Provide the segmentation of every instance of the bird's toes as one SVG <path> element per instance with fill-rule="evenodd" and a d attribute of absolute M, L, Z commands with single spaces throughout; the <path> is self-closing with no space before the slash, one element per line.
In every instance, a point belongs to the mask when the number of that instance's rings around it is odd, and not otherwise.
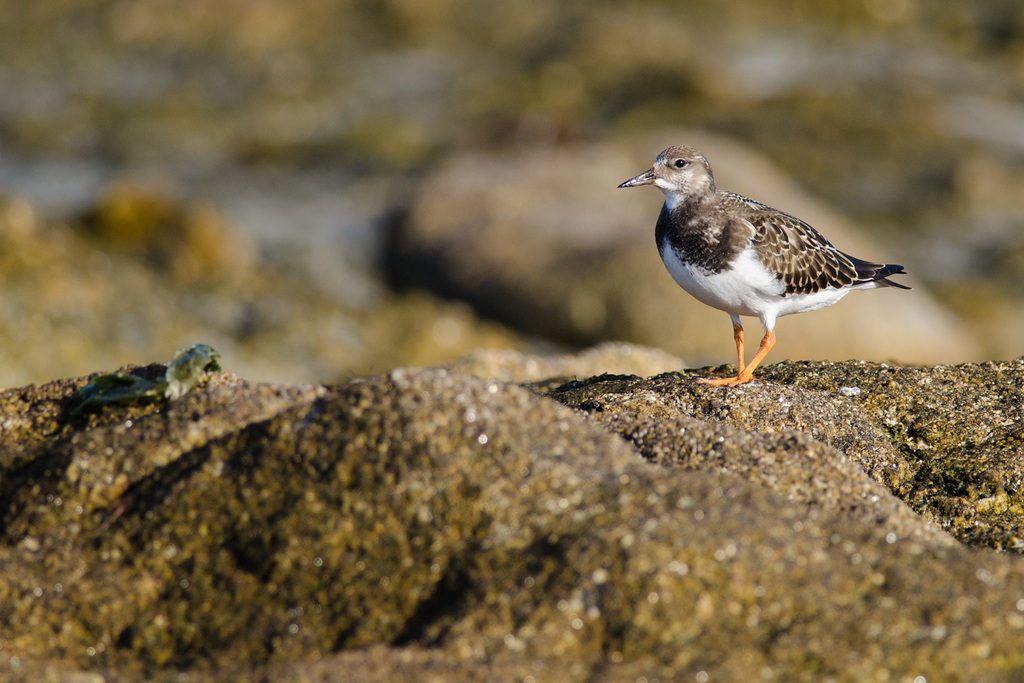
<path fill-rule="evenodd" d="M 697 383 L 707 384 L 717 386 L 732 386 L 739 377 L 731 377 L 729 378 L 696 378 Z"/>
<path fill-rule="evenodd" d="M 744 375 L 742 374 L 734 377 L 724 378 L 699 378 L 695 381 L 698 383 L 707 384 L 715 386 L 736 386 L 750 382 L 755 380 L 752 375 Z"/>

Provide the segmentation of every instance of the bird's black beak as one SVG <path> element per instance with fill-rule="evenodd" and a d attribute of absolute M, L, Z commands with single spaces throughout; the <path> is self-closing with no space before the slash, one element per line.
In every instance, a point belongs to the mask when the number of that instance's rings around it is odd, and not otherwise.
<path fill-rule="evenodd" d="M 618 188 L 627 188 L 643 185 L 654 184 L 655 179 L 654 167 L 618 185 Z"/>

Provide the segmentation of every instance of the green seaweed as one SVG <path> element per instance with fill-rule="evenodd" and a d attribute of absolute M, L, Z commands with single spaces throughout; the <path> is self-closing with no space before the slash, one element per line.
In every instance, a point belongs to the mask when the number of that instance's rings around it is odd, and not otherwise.
<path fill-rule="evenodd" d="M 73 417 L 84 412 L 95 410 L 105 405 L 116 403 L 140 403 L 165 399 L 174 400 L 182 396 L 197 385 L 204 372 L 214 372 L 222 370 L 219 362 L 220 354 L 208 344 L 194 343 L 176 350 L 163 378 L 151 380 L 132 374 L 116 372 L 97 376 L 78 392 L 83 401 L 72 413 Z"/>
<path fill-rule="evenodd" d="M 219 362 L 220 354 L 210 346 L 206 344 L 195 343 L 181 348 L 176 351 L 166 371 L 164 380 L 166 383 L 165 394 L 167 398 L 173 400 L 183 395 L 192 389 L 198 382 L 204 372 L 216 372 L 222 370 Z"/>

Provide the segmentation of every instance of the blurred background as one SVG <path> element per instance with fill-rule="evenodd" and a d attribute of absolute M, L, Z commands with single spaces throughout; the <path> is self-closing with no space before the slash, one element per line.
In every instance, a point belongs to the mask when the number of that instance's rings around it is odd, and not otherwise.
<path fill-rule="evenodd" d="M 615 185 L 648 167 L 662 147 L 687 142 L 705 151 L 722 186 L 807 218 L 841 248 L 861 257 L 905 264 L 915 291 L 856 292 L 832 309 L 779 321 L 779 345 L 770 358 L 857 358 L 911 362 L 959 362 L 1020 356 L 1024 348 L 1024 6 L 1018 0 L 730 0 L 723 2 L 490 0 L 5 0 L 0 9 L 0 387 L 168 359 L 178 346 L 200 340 L 220 350 L 225 368 L 248 378 L 287 382 L 331 382 L 404 364 L 434 363 L 482 347 L 554 353 L 615 339 L 656 345 L 693 364 L 733 362 L 729 317 L 695 303 L 671 282 L 654 249 L 653 230 L 662 195 L 653 189 L 615 190 Z"/>

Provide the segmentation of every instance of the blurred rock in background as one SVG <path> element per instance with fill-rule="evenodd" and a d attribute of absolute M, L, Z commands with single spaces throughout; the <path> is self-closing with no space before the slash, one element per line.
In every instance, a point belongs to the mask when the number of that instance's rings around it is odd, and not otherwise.
<path fill-rule="evenodd" d="M 732 351 L 730 320 L 683 293 L 666 272 L 654 247 L 654 227 L 663 198 L 662 192 L 611 192 L 609 188 L 653 163 L 653 153 L 643 157 L 643 150 L 660 149 L 682 139 L 706 152 L 713 166 L 725 169 L 718 175 L 723 189 L 740 189 L 753 198 L 774 197 L 787 211 L 810 220 L 841 248 L 861 257 L 881 259 L 890 246 L 867 239 L 845 220 L 804 194 L 761 157 L 728 140 L 696 131 L 662 130 L 633 145 L 568 145 L 556 149 L 460 154 L 423 181 L 395 241 L 391 271 L 399 283 L 433 289 L 446 296 L 468 301 L 478 310 L 522 330 L 573 344 L 594 344 L 605 339 L 626 339 L 661 348 L 699 362 L 723 362 Z M 778 358 L 901 360 L 908 362 L 951 362 L 980 353 L 968 329 L 924 289 L 910 294 L 886 290 L 848 296 L 842 304 L 807 316 L 786 317 L 779 327 Z M 751 340 L 762 335 L 757 319 L 749 321 Z"/>
<path fill-rule="evenodd" d="M 154 359 L 194 340 L 213 344 L 239 374 L 292 384 L 337 381 L 359 372 L 384 371 L 398 359 L 411 364 L 429 364 L 482 348 L 511 349 L 519 346 L 512 331 L 482 320 L 466 305 L 416 293 L 387 296 L 378 306 L 360 311 L 344 306 L 303 277 L 287 274 L 254 260 L 251 242 L 208 207 L 179 204 L 122 186 L 112 190 L 79 222 L 46 225 L 24 200 L 0 201 L 0 376 L 4 385 L 17 386 L 68 373 L 71 368 L 114 369 L 133 357 Z"/>
<path fill-rule="evenodd" d="M 917 362 L 1010 357 L 1024 353 L 1024 13 L 1000 0 L 954 4 L 932 0 L 678 4 L 647 0 L 626 4 L 393 0 L 377 3 L 264 0 L 258 2 L 18 0 L 0 15 L 0 194 L 8 196 L 0 220 L 0 384 L 8 386 L 166 358 L 182 343 L 204 340 L 222 351 L 226 368 L 257 380 L 331 381 L 396 365 L 441 361 L 478 347 L 551 351 L 613 338 L 659 345 L 687 362 L 731 362 L 728 319 L 694 304 L 671 283 L 656 257 L 652 235 L 659 193 L 616 191 L 614 185 L 641 170 L 669 143 L 694 143 L 708 153 L 721 184 L 808 219 L 848 252 L 906 265 L 916 291 L 855 293 L 832 309 L 780 321 L 777 359 L 862 357 Z"/>

